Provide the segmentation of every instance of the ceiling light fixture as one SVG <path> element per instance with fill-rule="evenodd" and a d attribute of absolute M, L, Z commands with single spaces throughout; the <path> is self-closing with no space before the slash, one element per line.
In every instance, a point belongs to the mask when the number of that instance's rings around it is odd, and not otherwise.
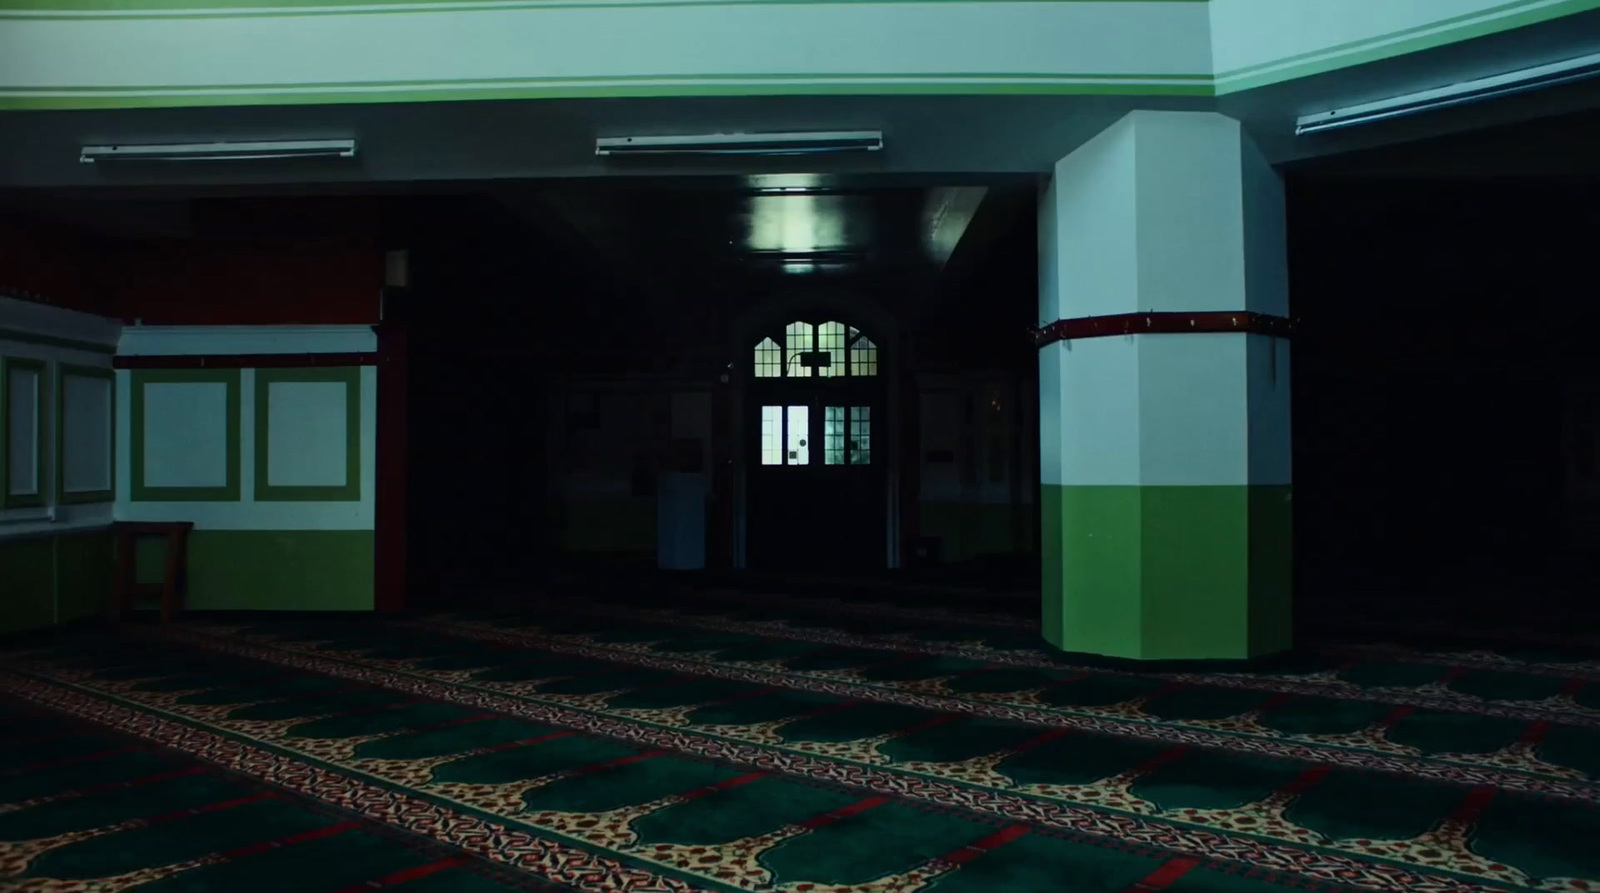
<path fill-rule="evenodd" d="M 83 146 L 80 153 L 80 163 L 98 163 L 110 161 L 193 162 L 275 160 L 321 158 L 353 158 L 356 154 L 356 141 L 346 140 L 292 140 L 174 144 L 124 144 Z"/>
<path fill-rule="evenodd" d="M 599 156 L 673 155 L 732 155 L 787 156 L 881 151 L 884 141 L 880 131 L 837 131 L 826 132 L 731 134 L 664 136 L 602 137 L 596 139 L 595 154 Z"/>
<path fill-rule="evenodd" d="M 1443 109 L 1588 79 L 1600 75 L 1600 53 L 1498 75 L 1462 82 L 1447 86 L 1397 97 L 1304 116 L 1296 121 L 1295 135 L 1305 135 Z"/>

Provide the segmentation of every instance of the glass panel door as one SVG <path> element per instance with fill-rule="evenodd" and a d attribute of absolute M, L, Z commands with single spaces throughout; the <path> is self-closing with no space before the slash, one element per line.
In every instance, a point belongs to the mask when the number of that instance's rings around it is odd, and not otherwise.
<path fill-rule="evenodd" d="M 786 420 L 787 424 L 786 441 L 786 464 L 802 466 L 810 464 L 809 445 L 810 441 L 809 420 L 809 406 L 801 405 L 787 407 Z"/>

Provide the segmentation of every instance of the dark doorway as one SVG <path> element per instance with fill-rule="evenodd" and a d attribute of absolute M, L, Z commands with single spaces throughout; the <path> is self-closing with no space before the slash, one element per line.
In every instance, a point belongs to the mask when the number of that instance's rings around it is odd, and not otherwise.
<path fill-rule="evenodd" d="M 746 451 L 748 474 L 746 512 L 747 566 L 760 571 L 842 571 L 883 568 L 887 560 L 888 454 L 882 442 L 887 429 L 884 356 L 877 342 L 852 324 L 833 319 L 807 317 L 789 321 L 782 329 L 762 334 L 750 355 Z"/>

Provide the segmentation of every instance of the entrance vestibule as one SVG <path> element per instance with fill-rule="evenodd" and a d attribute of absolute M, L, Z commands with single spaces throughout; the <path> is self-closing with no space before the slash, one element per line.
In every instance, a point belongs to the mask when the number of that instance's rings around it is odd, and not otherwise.
<path fill-rule="evenodd" d="M 884 358 L 877 343 L 859 328 L 836 319 L 793 319 L 780 330 L 766 333 L 749 350 L 747 416 L 747 563 L 755 569 L 865 569 L 882 566 L 887 506 L 887 455 L 873 443 L 885 420 Z"/>

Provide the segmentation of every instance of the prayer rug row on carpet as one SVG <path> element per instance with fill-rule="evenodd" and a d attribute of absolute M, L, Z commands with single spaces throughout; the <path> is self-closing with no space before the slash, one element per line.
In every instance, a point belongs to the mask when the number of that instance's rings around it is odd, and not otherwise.
<path fill-rule="evenodd" d="M 1003 893 L 1051 890 L 1269 893 L 1286 890 L 1600 890 L 1600 855 L 1589 843 L 1600 830 L 1595 666 L 1579 655 L 1514 653 L 1428 654 L 1392 649 L 1330 649 L 1257 674 L 1187 668 L 1146 673 L 1088 665 L 1048 653 L 1019 624 L 763 600 L 710 599 L 683 611 L 589 603 L 532 618 L 463 616 L 417 622 L 202 624 L 81 636 L 5 657 L 0 690 L 10 701 L 0 732 L 0 891 L 205 890 L 227 872 L 307 893 L 371 883 L 409 890 L 541 889 Z M 318 874 L 316 848 L 354 840 L 349 868 Z"/>

